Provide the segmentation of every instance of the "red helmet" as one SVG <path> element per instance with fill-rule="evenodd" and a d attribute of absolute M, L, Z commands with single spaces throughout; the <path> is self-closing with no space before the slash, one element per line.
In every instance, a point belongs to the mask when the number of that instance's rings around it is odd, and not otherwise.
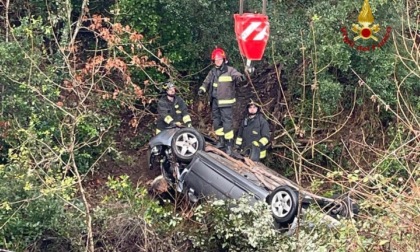
<path fill-rule="evenodd" d="M 213 50 L 211 56 L 211 60 L 215 60 L 217 58 L 215 57 L 226 59 L 226 54 L 223 49 L 219 48 L 217 48 Z"/>

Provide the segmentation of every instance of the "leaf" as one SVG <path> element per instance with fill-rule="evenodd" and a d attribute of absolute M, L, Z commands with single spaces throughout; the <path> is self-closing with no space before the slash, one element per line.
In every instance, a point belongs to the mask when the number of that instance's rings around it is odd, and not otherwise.
<path fill-rule="evenodd" d="M 379 243 L 380 246 L 382 246 L 386 244 L 387 243 L 389 243 L 389 240 L 381 240 Z"/>

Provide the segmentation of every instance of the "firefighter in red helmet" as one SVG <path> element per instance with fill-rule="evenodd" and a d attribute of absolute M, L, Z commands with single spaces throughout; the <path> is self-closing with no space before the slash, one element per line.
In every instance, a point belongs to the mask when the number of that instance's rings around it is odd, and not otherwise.
<path fill-rule="evenodd" d="M 232 107 L 236 101 L 235 96 L 235 84 L 245 79 L 243 75 L 239 71 L 232 67 L 227 65 L 226 54 L 224 50 L 220 48 L 217 48 L 212 51 L 211 58 L 214 63 L 214 67 L 210 71 L 199 89 L 198 95 L 201 96 L 208 92 L 210 98 L 210 102 L 212 110 L 213 125 L 215 133 L 218 137 L 218 142 L 216 145 L 217 148 L 222 148 L 226 147 L 226 153 L 230 155 L 232 154 L 233 141 L 234 137 L 233 124 L 233 112 Z"/>

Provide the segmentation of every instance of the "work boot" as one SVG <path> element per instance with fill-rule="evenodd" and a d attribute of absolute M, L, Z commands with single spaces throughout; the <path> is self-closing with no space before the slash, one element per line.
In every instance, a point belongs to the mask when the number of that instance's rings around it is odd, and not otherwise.
<path fill-rule="evenodd" d="M 233 139 L 229 139 L 231 140 L 227 140 L 226 143 L 226 152 L 225 150 L 226 154 L 228 154 L 230 157 L 233 153 Z"/>
<path fill-rule="evenodd" d="M 220 136 L 216 145 L 214 146 L 218 149 L 221 149 L 225 147 L 225 140 L 223 136 Z"/>

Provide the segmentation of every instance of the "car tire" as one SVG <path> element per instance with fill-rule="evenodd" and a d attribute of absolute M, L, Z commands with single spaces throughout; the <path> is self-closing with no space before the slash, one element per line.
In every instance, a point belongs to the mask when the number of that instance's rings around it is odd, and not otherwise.
<path fill-rule="evenodd" d="M 299 205 L 298 198 L 298 192 L 288 186 L 279 186 L 273 190 L 270 194 L 268 198 L 268 203 L 270 207 L 271 211 L 276 222 L 282 225 L 292 223 L 297 214 Z"/>
<path fill-rule="evenodd" d="M 260 148 L 253 145 L 252 146 L 245 149 L 243 153 L 244 153 L 244 155 L 248 157 L 253 161 L 259 161 L 260 153 Z"/>
<path fill-rule="evenodd" d="M 196 152 L 204 149 L 204 139 L 198 131 L 193 128 L 182 128 L 174 134 L 171 144 L 172 152 L 175 157 L 178 161 L 185 162 L 190 162 L 193 158 Z"/>

